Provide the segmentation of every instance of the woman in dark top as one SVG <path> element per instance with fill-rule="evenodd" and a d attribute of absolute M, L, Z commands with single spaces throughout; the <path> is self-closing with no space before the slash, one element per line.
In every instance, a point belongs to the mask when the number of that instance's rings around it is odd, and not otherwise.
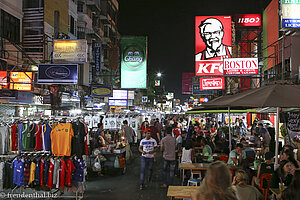
<path fill-rule="evenodd" d="M 283 152 L 281 156 L 281 159 L 284 160 L 288 160 L 294 164 L 295 168 L 299 168 L 299 162 L 296 160 L 295 160 L 293 151 L 292 151 L 288 149 L 287 149 L 284 151 Z"/>
<path fill-rule="evenodd" d="M 279 199 L 288 200 L 300 200 L 300 170 L 296 170 L 294 174 L 292 182 L 287 189 L 283 191 L 283 193 L 278 196 Z"/>
<path fill-rule="evenodd" d="M 270 185 L 270 188 L 279 188 L 279 183 L 283 182 L 285 186 L 289 186 L 291 184 L 293 176 L 295 170 L 295 166 L 290 161 L 286 160 L 282 160 L 279 167 L 273 174 Z"/>

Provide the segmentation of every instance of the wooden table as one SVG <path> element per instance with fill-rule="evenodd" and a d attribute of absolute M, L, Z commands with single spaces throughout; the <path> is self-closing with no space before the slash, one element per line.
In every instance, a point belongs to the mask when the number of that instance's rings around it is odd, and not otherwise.
<path fill-rule="evenodd" d="M 198 170 L 202 171 L 200 170 L 204 171 L 207 170 L 210 164 L 211 163 L 181 163 L 180 162 L 179 167 L 182 171 L 182 184 L 183 186 L 184 178 L 184 170 Z"/>
<path fill-rule="evenodd" d="M 191 194 L 197 192 L 197 191 L 199 188 L 200 187 L 192 186 L 169 186 L 168 188 L 167 197 L 171 198 L 172 199 L 178 199 L 191 198 Z"/>

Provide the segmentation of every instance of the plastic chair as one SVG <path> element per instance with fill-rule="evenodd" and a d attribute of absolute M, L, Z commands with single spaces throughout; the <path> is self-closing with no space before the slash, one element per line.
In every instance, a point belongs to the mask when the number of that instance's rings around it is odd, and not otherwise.
<path fill-rule="evenodd" d="M 259 189 L 262 190 L 263 194 L 265 198 L 265 200 L 267 200 L 268 195 L 268 191 L 270 187 L 270 183 L 272 178 L 272 174 L 266 173 L 264 174 L 262 174 L 260 180 L 260 184 Z M 264 180 L 266 181 L 267 185 L 264 186 Z"/>
<path fill-rule="evenodd" d="M 221 160 L 225 162 L 226 164 L 228 162 L 229 156 L 225 155 L 221 155 L 219 158 L 219 160 Z"/>
<path fill-rule="evenodd" d="M 198 186 L 198 183 L 200 186 L 201 180 L 201 171 L 191 171 L 191 177 L 188 181 L 187 186 Z M 195 174 L 199 175 L 199 178 L 194 178 L 194 175 L 197 175 Z"/>

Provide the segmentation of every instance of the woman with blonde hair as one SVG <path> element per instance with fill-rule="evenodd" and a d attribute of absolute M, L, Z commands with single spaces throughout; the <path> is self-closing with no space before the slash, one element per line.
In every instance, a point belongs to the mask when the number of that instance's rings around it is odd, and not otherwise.
<path fill-rule="evenodd" d="M 192 194 L 192 200 L 237 200 L 237 197 L 232 189 L 232 184 L 231 183 L 232 177 L 231 173 L 229 169 L 224 162 L 218 161 L 209 165 L 206 175 L 197 193 Z"/>
<path fill-rule="evenodd" d="M 248 176 L 246 172 L 242 170 L 238 171 L 238 173 L 237 171 L 233 181 L 233 185 L 232 187 L 238 196 L 239 200 L 255 200 L 262 199 L 263 197 L 262 195 L 254 186 L 248 185 Z"/>

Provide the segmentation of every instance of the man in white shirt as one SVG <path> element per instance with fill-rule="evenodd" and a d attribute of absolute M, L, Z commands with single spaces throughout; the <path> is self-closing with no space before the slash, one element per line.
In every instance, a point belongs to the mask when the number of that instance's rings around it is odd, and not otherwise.
<path fill-rule="evenodd" d="M 157 150 L 157 143 L 155 139 L 151 138 L 151 136 L 150 132 L 145 132 L 146 137 L 140 141 L 139 151 L 142 153 L 141 159 L 140 176 L 140 190 L 144 189 L 145 170 L 148 166 L 148 183 L 150 182 L 152 173 L 152 170 L 154 162 L 154 154 Z"/>

